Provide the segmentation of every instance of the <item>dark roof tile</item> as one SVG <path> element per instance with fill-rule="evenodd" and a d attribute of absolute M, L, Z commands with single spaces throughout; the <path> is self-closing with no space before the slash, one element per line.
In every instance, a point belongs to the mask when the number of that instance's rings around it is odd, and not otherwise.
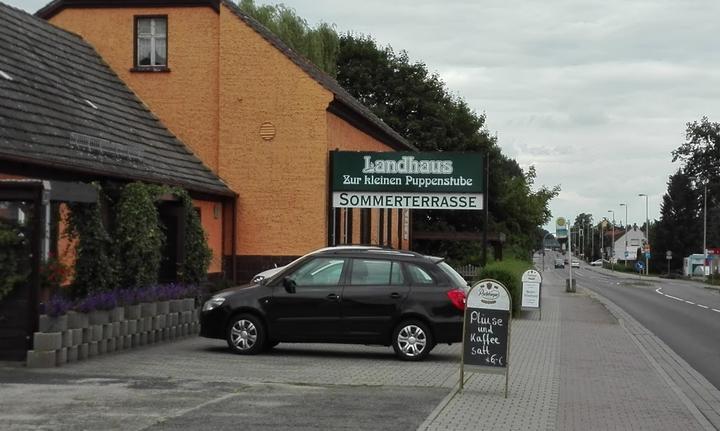
<path fill-rule="evenodd" d="M 194 191 L 232 196 L 233 192 L 158 120 L 101 58 L 94 48 L 78 36 L 55 27 L 43 20 L 11 7 L 0 3 L 0 70 L 10 76 L 11 80 L 0 77 L 0 158 L 49 166 L 56 166 L 94 174 L 179 185 Z"/>

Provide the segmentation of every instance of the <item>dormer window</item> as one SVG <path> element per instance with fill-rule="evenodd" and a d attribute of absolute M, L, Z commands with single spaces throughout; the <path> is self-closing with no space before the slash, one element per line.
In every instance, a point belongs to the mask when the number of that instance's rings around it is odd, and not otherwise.
<path fill-rule="evenodd" d="M 167 70 L 167 16 L 135 16 L 135 55 L 134 70 L 163 71 Z"/>

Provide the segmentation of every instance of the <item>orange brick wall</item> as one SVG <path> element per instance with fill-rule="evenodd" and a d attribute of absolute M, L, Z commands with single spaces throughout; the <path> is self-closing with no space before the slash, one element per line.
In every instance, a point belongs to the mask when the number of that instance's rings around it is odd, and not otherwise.
<path fill-rule="evenodd" d="M 166 126 L 212 169 L 217 172 L 218 160 L 218 117 L 217 113 L 218 95 L 217 77 L 218 69 L 218 16 L 210 7 L 183 7 L 179 8 L 106 8 L 100 9 L 66 8 L 49 20 L 55 25 L 78 34 L 91 43 L 104 59 L 119 76 L 162 121 Z M 169 73 L 147 73 L 130 71 L 134 64 L 134 19 L 135 15 L 168 15 L 168 59 Z"/>
<path fill-rule="evenodd" d="M 217 273 L 222 271 L 223 241 L 222 243 L 223 214 L 221 202 L 209 201 L 193 200 L 193 206 L 200 209 L 202 226 L 207 236 L 208 245 L 212 251 L 213 257 L 208 270 L 209 273 Z M 217 210 L 217 218 L 215 215 Z"/>
<path fill-rule="evenodd" d="M 325 245 L 327 236 L 327 168 L 328 162 L 325 111 L 333 96 L 285 56 L 234 15 L 225 5 L 220 9 L 220 76 L 222 87 L 220 102 L 220 176 L 239 194 L 238 209 L 238 250 L 240 255 L 299 255 Z M 276 131 L 274 139 L 266 142 L 260 137 L 260 126 L 266 122 L 271 122 Z"/>

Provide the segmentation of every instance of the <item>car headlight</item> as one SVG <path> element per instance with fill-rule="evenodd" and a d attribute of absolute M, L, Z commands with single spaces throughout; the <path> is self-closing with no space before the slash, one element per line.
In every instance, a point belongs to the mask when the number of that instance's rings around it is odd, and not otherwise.
<path fill-rule="evenodd" d="M 218 296 L 219 297 L 213 297 L 204 303 L 203 307 L 203 311 L 210 311 L 218 307 L 224 303 L 226 297 L 222 297 Z"/>
<path fill-rule="evenodd" d="M 258 283 L 264 279 L 266 277 L 262 275 L 256 275 L 252 280 L 253 283 Z"/>

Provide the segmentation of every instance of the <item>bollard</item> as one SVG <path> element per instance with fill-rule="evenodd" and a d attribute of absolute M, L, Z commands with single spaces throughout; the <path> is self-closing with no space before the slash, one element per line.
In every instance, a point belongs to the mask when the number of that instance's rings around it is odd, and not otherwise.
<path fill-rule="evenodd" d="M 576 291 L 576 279 L 572 279 L 572 287 L 570 284 L 570 279 L 566 279 L 566 292 L 573 293 L 577 292 Z"/>

